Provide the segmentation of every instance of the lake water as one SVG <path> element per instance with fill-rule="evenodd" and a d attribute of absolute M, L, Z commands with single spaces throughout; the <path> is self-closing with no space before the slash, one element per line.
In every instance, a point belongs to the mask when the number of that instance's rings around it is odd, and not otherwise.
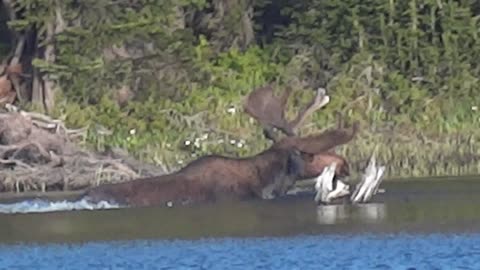
<path fill-rule="evenodd" d="M 480 179 L 430 179 L 423 181 L 383 182 L 387 192 L 376 197 L 374 202 L 359 206 L 336 206 L 318 207 L 314 205 L 312 195 L 273 201 L 258 201 L 173 208 L 162 208 L 120 209 L 22 214 L 0 214 L 0 269 L 480 269 Z"/>

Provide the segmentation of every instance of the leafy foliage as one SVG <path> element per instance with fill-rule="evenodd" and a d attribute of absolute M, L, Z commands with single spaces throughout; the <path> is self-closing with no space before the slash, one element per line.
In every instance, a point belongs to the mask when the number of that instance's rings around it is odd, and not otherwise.
<path fill-rule="evenodd" d="M 479 100 L 478 89 L 480 48 L 479 31 L 480 6 L 476 1 L 392 0 L 313 0 L 309 1 L 279 0 L 248 1 L 244 0 L 120 1 L 60 1 L 20 0 L 17 5 L 18 19 L 8 23 L 17 32 L 35 26 L 40 41 L 47 24 L 60 8 L 66 28 L 56 35 L 56 64 L 48 64 L 39 59 L 33 61 L 34 67 L 53 76 L 60 86 L 56 115 L 66 115 L 68 124 L 79 127 L 88 125 L 91 131 L 87 143 L 100 148 L 111 145 L 124 147 L 141 157 L 163 161 L 171 166 L 199 155 L 213 152 L 234 155 L 246 155 L 263 149 L 267 143 L 262 137 L 258 127 L 241 112 L 242 98 L 253 88 L 272 81 L 281 87 L 294 76 L 307 81 L 312 88 L 322 86 L 327 88 L 332 97 L 331 104 L 313 118 L 313 124 L 303 128 L 306 133 L 334 125 L 334 112 L 342 112 L 349 121 L 360 120 L 367 134 L 398 134 L 409 137 L 449 138 L 457 134 L 478 135 L 480 119 L 478 113 Z M 312 93 L 306 90 L 297 92 L 292 103 L 298 104 L 307 100 Z M 113 131 L 113 135 L 99 135 L 95 131 L 98 124 Z M 367 136 L 358 144 L 370 149 L 365 142 Z"/>

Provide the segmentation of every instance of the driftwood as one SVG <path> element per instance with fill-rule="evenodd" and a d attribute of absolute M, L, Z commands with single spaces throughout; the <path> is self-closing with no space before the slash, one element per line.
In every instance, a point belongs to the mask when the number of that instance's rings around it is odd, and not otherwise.
<path fill-rule="evenodd" d="M 62 121 L 37 113 L 20 111 L 14 106 L 6 104 L 7 111 L 0 114 L 0 191 L 24 191 L 39 190 L 43 191 L 62 190 L 75 190 L 97 185 L 106 182 L 112 183 L 125 181 L 142 176 L 151 176 L 165 173 L 160 169 L 150 165 L 143 166 L 140 162 L 133 160 L 125 155 L 112 150 L 108 153 L 94 153 L 80 148 L 74 143 L 75 139 L 87 130 L 82 129 L 73 130 L 66 128 Z"/>

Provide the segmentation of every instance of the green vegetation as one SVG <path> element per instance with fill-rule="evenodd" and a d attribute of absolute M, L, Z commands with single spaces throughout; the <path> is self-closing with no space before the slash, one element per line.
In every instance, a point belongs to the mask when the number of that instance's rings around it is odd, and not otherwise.
<path fill-rule="evenodd" d="M 478 142 L 480 118 L 479 76 L 480 44 L 480 6 L 477 1 L 395 0 L 360 1 L 356 0 L 266 1 L 222 0 L 146 1 L 60 1 L 20 0 L 16 7 L 16 19 L 8 19 L 9 26 L 16 32 L 35 37 L 39 44 L 25 49 L 24 59 L 55 82 L 55 106 L 49 112 L 56 116 L 63 116 L 70 127 L 89 127 L 86 145 L 100 149 L 110 145 L 124 147 L 137 157 L 161 163 L 171 169 L 207 152 L 243 156 L 262 151 L 268 144 L 257 126 L 241 111 L 242 98 L 255 87 L 272 82 L 283 88 L 286 82 L 295 77 L 307 81 L 308 87 L 299 86 L 292 103 L 292 113 L 314 93 L 307 88 L 326 87 L 332 102 L 323 110 L 315 114 L 311 122 L 301 130 L 303 134 L 331 127 L 335 124 L 335 112 L 343 112 L 348 122 L 361 120 L 362 131 L 354 142 L 341 148 L 357 171 L 363 165 L 377 144 L 380 161 L 388 164 L 388 174 L 398 176 L 473 174 L 480 173 L 480 146 Z M 49 42 L 55 45 L 55 61 L 41 55 Z M 32 98 L 21 103 L 28 108 L 45 109 Z M 96 131 L 99 124 L 114 132 L 110 135 L 102 135 Z M 49 35 L 48 26 L 56 28 L 56 35 Z"/>

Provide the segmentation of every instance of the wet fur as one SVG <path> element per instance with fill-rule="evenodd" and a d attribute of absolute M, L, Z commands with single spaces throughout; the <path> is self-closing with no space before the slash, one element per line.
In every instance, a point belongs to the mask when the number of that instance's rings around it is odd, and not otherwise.
<path fill-rule="evenodd" d="M 253 198 L 271 198 L 285 194 L 294 184 L 298 176 L 303 170 L 304 163 L 312 160 L 291 149 L 276 149 L 272 148 L 250 158 L 233 158 L 216 155 L 204 156 L 190 163 L 185 167 L 177 172 L 171 174 L 134 180 L 121 183 L 103 185 L 89 189 L 84 195 L 91 201 L 100 201 L 105 200 L 133 206 L 140 206 L 163 205 L 170 202 L 174 205 L 235 199 L 239 200 Z"/>
<path fill-rule="evenodd" d="M 91 188 L 84 194 L 88 199 L 95 202 L 105 200 L 133 206 L 163 205 L 170 202 L 175 205 L 182 204 L 219 201 L 224 200 L 240 200 L 252 198 L 269 199 L 284 195 L 298 180 L 315 177 L 322 173 L 323 169 L 333 162 L 337 162 L 336 177 L 349 176 L 349 167 L 347 161 L 342 157 L 331 152 L 325 151 L 313 154 L 298 151 L 297 147 L 303 150 L 313 150 L 307 148 L 308 144 L 315 144 L 315 140 L 325 140 L 329 143 L 317 143 L 317 149 L 324 150 L 329 150 L 340 142 L 345 142 L 353 136 L 355 132 L 338 131 L 302 138 L 288 137 L 272 146 L 268 149 L 254 156 L 246 158 L 234 158 L 217 155 L 210 155 L 202 157 L 190 163 L 182 169 L 171 174 L 134 180 L 126 182 L 113 184 L 106 184 Z"/>

